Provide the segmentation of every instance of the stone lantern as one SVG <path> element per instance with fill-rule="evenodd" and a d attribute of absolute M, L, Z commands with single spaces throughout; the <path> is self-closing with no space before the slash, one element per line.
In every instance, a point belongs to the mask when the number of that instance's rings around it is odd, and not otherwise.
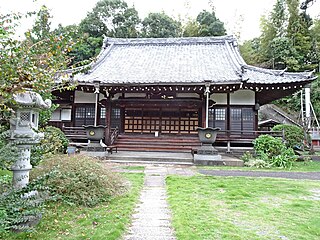
<path fill-rule="evenodd" d="M 51 100 L 43 101 L 42 97 L 37 93 L 28 90 L 24 92 L 14 95 L 14 99 L 17 104 L 13 107 L 15 112 L 15 116 L 10 119 L 9 141 L 13 143 L 18 149 L 18 156 L 16 161 L 11 168 L 13 172 L 13 187 L 17 189 L 25 187 L 29 182 L 29 173 L 32 168 L 30 161 L 31 146 L 38 143 L 42 139 L 44 134 L 37 132 L 38 128 L 39 114 L 40 109 L 47 108 L 51 108 Z"/>

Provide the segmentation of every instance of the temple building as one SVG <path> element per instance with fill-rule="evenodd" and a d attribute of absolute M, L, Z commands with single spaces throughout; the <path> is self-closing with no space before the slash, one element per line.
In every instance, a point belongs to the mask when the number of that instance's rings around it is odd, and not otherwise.
<path fill-rule="evenodd" d="M 119 136 L 145 136 L 163 138 L 186 138 L 196 136 L 198 127 L 217 127 L 221 128 L 217 138 L 218 142 L 226 142 L 238 139 L 255 139 L 258 128 L 258 111 L 260 106 L 281 98 L 302 89 L 316 78 L 311 72 L 291 73 L 286 71 L 265 69 L 247 65 L 240 54 L 236 39 L 230 35 L 220 37 L 176 38 L 147 38 L 123 39 L 107 38 L 104 43 L 103 49 L 95 61 L 89 65 L 87 72 L 74 75 L 70 80 L 78 83 L 74 91 L 54 92 L 57 98 L 55 102 L 59 104 L 59 108 L 55 111 L 51 120 L 51 124 L 60 127 L 80 127 L 84 125 L 106 125 L 105 143 L 110 143 L 113 130 L 117 129 Z"/>

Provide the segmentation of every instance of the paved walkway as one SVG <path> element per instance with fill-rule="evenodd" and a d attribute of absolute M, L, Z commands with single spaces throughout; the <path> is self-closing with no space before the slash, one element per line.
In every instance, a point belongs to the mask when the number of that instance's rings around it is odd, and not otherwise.
<path fill-rule="evenodd" d="M 168 207 L 165 185 L 165 178 L 168 172 L 167 166 L 156 166 L 150 165 L 145 167 L 145 178 L 144 187 L 141 193 L 139 203 L 136 207 L 135 212 L 133 215 L 133 220 L 128 233 L 124 239 L 127 240 L 175 240 L 174 231 L 171 226 L 171 213 Z"/>

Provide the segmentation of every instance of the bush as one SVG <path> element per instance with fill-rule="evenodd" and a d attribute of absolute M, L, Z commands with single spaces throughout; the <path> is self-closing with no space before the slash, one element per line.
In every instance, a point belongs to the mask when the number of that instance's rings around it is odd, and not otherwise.
<path fill-rule="evenodd" d="M 48 198 L 47 189 L 43 186 L 45 186 L 45 182 L 51 175 L 43 175 L 42 177 L 35 179 L 29 183 L 27 187 L 20 189 L 14 189 L 8 185 L 5 192 L 0 191 L 0 233 L 10 230 L 18 231 L 27 230 L 36 224 L 40 218 L 44 210 L 44 202 L 50 198 Z"/>
<path fill-rule="evenodd" d="M 276 138 L 269 135 L 261 135 L 253 142 L 254 144 L 254 149 L 256 154 L 258 158 L 264 161 L 272 166 L 278 167 L 287 168 L 291 167 L 294 161 L 297 159 L 292 148 L 288 147 L 283 143 L 281 138 Z"/>
<path fill-rule="evenodd" d="M 0 125 L 0 169 L 9 169 L 12 165 L 16 159 L 18 155 L 17 149 L 12 143 L 8 143 L 7 137 L 8 138 L 9 137 L 8 130 L 7 132 L 8 128 L 7 126 Z"/>
<path fill-rule="evenodd" d="M 44 130 L 44 134 L 45 136 L 43 140 L 42 139 L 40 145 L 44 145 L 44 153 L 64 153 L 66 150 L 69 143 L 69 141 L 66 137 L 64 133 L 58 128 L 51 126 L 47 126 Z"/>
<path fill-rule="evenodd" d="M 279 124 L 281 125 L 277 125 L 272 128 L 272 131 L 284 131 L 284 135 L 285 141 L 286 146 L 294 149 L 296 148 L 300 149 L 303 147 L 304 143 L 304 134 L 303 129 L 297 126 L 293 125 Z"/>
<path fill-rule="evenodd" d="M 248 151 L 246 152 L 242 155 L 240 159 L 243 160 L 244 163 L 249 162 L 251 160 L 255 159 L 253 155 L 252 156 L 251 152 Z"/>
<path fill-rule="evenodd" d="M 71 157 L 60 155 L 42 162 L 40 165 L 31 172 L 31 178 L 38 177 L 55 170 L 56 172 L 47 182 L 49 188 L 52 194 L 58 196 L 58 198 L 67 203 L 92 207 L 101 202 L 107 201 L 111 198 L 122 193 L 126 190 L 124 182 L 120 176 L 104 168 L 100 163 L 93 159 L 88 157 L 79 155 Z"/>
<path fill-rule="evenodd" d="M 250 160 L 244 163 L 244 165 L 248 167 L 263 168 L 270 168 L 270 163 L 269 165 L 266 161 L 259 159 L 250 159 Z"/>
<path fill-rule="evenodd" d="M 62 153 L 66 152 L 67 147 L 70 141 L 66 138 L 64 133 L 58 128 L 50 126 L 48 126 L 44 128 L 44 139 L 41 140 L 40 144 L 33 146 L 32 150 L 31 159 L 31 163 L 33 166 L 37 166 L 42 160 L 45 154 L 50 155 L 58 153 Z"/>

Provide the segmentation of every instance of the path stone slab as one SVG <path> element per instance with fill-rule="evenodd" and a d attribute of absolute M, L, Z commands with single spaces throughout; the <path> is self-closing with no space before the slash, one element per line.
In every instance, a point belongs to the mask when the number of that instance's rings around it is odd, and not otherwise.
<path fill-rule="evenodd" d="M 165 185 L 165 178 L 168 171 L 166 167 L 158 166 L 147 166 L 145 170 L 145 178 L 144 187 L 140 195 L 139 202 L 136 206 L 134 213 L 132 216 L 132 223 L 124 239 L 127 240 L 171 240 L 175 240 L 174 231 L 171 226 L 171 213 L 168 206 Z"/>

